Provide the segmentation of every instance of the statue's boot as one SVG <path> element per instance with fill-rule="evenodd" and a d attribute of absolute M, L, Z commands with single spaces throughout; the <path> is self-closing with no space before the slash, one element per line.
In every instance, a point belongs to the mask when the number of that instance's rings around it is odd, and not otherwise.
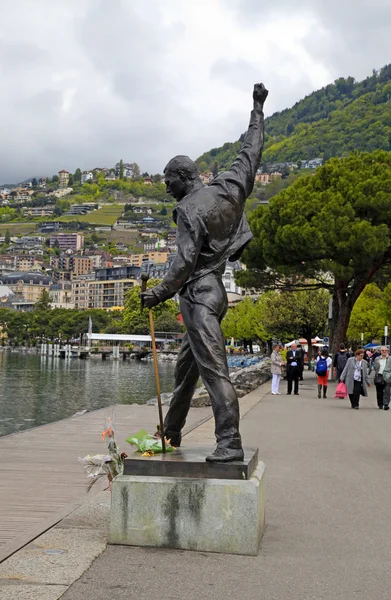
<path fill-rule="evenodd" d="M 206 461 L 211 462 L 221 462 L 244 461 L 244 452 L 242 448 L 237 449 L 233 449 L 224 447 L 217 446 L 216 450 L 210 455 L 206 456 Z"/>

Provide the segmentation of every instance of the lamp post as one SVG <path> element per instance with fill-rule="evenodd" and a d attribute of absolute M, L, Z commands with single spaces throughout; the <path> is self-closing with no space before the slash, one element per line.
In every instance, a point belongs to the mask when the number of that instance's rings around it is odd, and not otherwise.
<path fill-rule="evenodd" d="M 386 324 L 384 327 L 384 344 L 387 345 L 388 343 L 388 327 Z"/>
<path fill-rule="evenodd" d="M 361 333 L 361 345 L 363 348 L 364 338 L 364 333 Z"/>

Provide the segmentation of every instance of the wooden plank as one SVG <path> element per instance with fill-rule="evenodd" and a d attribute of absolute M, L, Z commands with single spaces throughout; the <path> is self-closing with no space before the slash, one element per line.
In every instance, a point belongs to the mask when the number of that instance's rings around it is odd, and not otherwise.
<path fill-rule="evenodd" d="M 67 514 L 83 502 L 86 497 L 86 476 L 77 459 L 88 454 L 105 453 L 108 445 L 101 440 L 105 417 L 112 416 L 113 406 L 96 411 L 0 438 L 0 562 L 25 545 L 58 522 Z M 158 421 L 157 407 L 141 405 L 119 405 L 114 406 L 117 429 L 117 439 L 120 449 L 130 454 L 132 448 L 124 441 L 128 436 L 143 428 L 153 433 Z M 193 408 L 190 412 L 185 431 L 188 432 L 212 416 L 210 408 Z M 104 486 L 96 485 L 89 494 L 95 493 Z"/>

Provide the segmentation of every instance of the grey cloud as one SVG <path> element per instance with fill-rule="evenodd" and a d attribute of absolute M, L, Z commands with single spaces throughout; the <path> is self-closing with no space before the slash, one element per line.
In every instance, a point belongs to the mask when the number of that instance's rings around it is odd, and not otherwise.
<path fill-rule="evenodd" d="M 219 49 L 211 49 L 210 60 L 201 51 L 204 22 L 199 21 L 199 37 L 193 48 L 188 48 L 188 34 L 195 23 L 183 23 L 183 0 L 132 2 L 128 0 L 69 0 L 58 2 L 51 0 L 1 0 L 0 5 L 0 72 L 2 80 L 2 93 L 0 97 L 0 183 L 18 181 L 33 175 L 50 175 L 62 168 L 72 171 L 77 167 L 111 166 L 120 159 L 139 162 L 144 170 L 161 171 L 172 155 L 184 153 L 195 158 L 208 149 L 237 138 L 246 128 L 251 99 L 244 105 L 228 104 L 230 111 L 208 110 L 209 83 L 217 93 L 225 94 L 227 89 L 219 82 L 250 95 L 255 80 L 264 81 L 271 91 L 266 105 L 268 114 L 291 105 L 315 88 L 310 76 L 290 53 L 281 49 L 278 38 L 268 49 L 269 62 L 264 62 L 261 38 L 259 54 L 250 61 L 240 55 L 234 60 L 224 50 L 224 38 Z M 352 1 L 299 0 L 292 6 L 290 0 L 280 0 L 267 4 L 258 0 L 219 0 L 221 9 L 233 14 L 239 35 L 247 34 L 248 28 L 269 23 L 274 17 L 312 15 L 318 27 L 303 42 L 317 64 L 325 65 L 335 78 L 342 75 L 365 76 L 374 68 L 382 66 L 389 56 L 388 29 L 391 19 L 389 1 L 373 0 L 370 6 L 362 0 Z M 188 63 L 181 67 L 199 73 L 202 66 L 203 80 L 189 91 L 180 73 L 172 73 L 172 51 L 181 52 L 182 41 Z M 286 80 L 287 67 L 295 76 Z"/>
<path fill-rule="evenodd" d="M 291 14 L 296 17 L 301 15 L 313 17 L 318 24 L 303 43 L 312 56 L 325 65 L 334 73 L 335 77 L 352 75 L 359 79 L 369 75 L 372 69 L 383 67 L 386 61 L 385 57 L 389 56 L 391 15 L 391 1 L 384 0 L 296 0 L 293 6 L 291 0 L 279 0 L 275 2 L 265 3 L 258 0 L 223 0 L 225 6 L 234 11 L 242 23 L 248 27 L 254 27 L 263 22 L 267 27 L 268 21 L 281 16 Z"/>

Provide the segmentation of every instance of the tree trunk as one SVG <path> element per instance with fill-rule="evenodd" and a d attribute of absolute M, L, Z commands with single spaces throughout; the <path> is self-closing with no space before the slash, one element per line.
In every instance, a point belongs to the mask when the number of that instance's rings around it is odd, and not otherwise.
<path fill-rule="evenodd" d="M 308 356 L 307 358 L 308 362 L 307 366 L 308 370 L 311 370 L 312 349 L 312 344 L 311 342 L 312 338 L 312 334 L 310 331 L 306 331 L 306 336 L 308 344 Z"/>
<path fill-rule="evenodd" d="M 339 347 L 339 344 L 344 343 L 346 339 L 346 334 L 349 324 L 350 318 L 354 303 L 352 303 L 352 299 L 346 291 L 346 287 L 343 282 L 337 282 L 337 285 L 333 295 L 332 310 L 332 315 L 329 321 L 330 329 L 330 342 L 329 347 L 330 353 L 334 356 Z"/>

